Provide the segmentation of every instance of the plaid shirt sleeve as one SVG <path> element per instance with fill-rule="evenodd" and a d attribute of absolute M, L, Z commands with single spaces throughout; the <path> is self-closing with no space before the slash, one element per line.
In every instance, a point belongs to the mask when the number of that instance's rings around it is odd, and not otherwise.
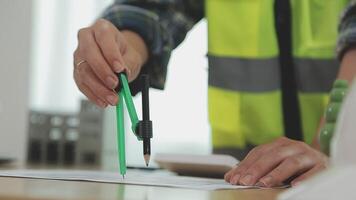
<path fill-rule="evenodd" d="M 353 1 L 347 9 L 346 9 L 341 18 L 341 21 L 339 27 L 339 37 L 337 47 L 337 52 L 339 60 L 341 60 L 347 50 L 356 46 L 356 1 Z"/>
<path fill-rule="evenodd" d="M 187 33 L 204 15 L 204 0 L 116 0 L 114 4 L 112 5 L 104 12 L 102 17 L 110 21 L 121 30 L 131 30 L 139 34 L 144 39 L 149 51 L 149 59 L 145 65 L 141 68 L 141 73 L 149 74 L 151 87 L 159 89 L 163 89 L 165 84 L 168 63 L 172 50 L 180 44 L 184 39 Z M 130 85 L 133 94 L 136 94 L 140 89 L 139 83 L 136 79 Z"/>

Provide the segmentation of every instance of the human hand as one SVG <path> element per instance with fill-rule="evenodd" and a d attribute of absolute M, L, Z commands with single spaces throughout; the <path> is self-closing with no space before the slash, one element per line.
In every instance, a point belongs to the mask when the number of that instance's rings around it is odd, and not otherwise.
<path fill-rule="evenodd" d="M 310 177 L 316 173 L 326 168 L 328 161 L 328 157 L 303 142 L 297 141 L 282 137 L 270 143 L 259 146 L 251 150 L 244 160 L 242 161 L 235 167 L 225 174 L 225 180 L 232 184 L 237 184 L 253 186 L 254 185 L 262 187 L 273 187 L 282 185 L 284 181 L 292 179 L 291 182 L 292 186 L 299 184 L 302 181 Z"/>
<path fill-rule="evenodd" d="M 118 101 L 117 94 L 112 90 L 118 86 L 118 79 L 115 73 L 125 71 L 128 77 L 128 80 L 131 81 L 135 79 L 139 73 L 142 65 L 146 62 L 148 55 L 147 47 L 141 37 L 136 33 L 129 31 L 120 31 L 110 22 L 104 19 L 99 19 L 91 26 L 79 30 L 78 35 L 78 46 L 74 53 L 74 79 L 79 89 L 90 101 L 103 108 L 109 105 L 116 105 Z"/>

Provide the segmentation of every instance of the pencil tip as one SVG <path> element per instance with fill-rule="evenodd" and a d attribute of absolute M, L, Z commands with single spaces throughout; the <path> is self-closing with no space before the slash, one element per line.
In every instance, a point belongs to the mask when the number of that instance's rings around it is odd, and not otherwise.
<path fill-rule="evenodd" d="M 149 154 L 145 154 L 144 157 L 145 162 L 146 166 L 147 167 L 148 167 L 150 159 L 150 155 Z"/>
<path fill-rule="evenodd" d="M 125 179 L 125 175 L 124 174 L 122 175 L 123 179 Z"/>

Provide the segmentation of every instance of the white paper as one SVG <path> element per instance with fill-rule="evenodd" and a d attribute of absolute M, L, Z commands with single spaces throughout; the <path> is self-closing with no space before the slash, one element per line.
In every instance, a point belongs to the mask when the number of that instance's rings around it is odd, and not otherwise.
<path fill-rule="evenodd" d="M 131 184 L 134 185 L 159 186 L 166 187 L 174 187 L 191 189 L 208 190 L 235 189 L 258 188 L 254 186 L 238 186 L 227 183 L 222 179 L 199 178 L 193 177 L 186 177 L 167 174 L 163 174 L 138 171 L 128 171 L 128 172 L 124 179 L 118 172 L 89 171 L 75 170 L 0 170 L 0 177 L 15 177 L 30 178 L 45 179 L 56 180 L 79 181 L 101 182 L 106 183 Z"/>

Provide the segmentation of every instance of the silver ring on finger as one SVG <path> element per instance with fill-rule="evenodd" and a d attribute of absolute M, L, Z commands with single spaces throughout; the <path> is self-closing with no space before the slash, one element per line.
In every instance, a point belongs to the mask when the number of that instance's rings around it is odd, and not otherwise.
<path fill-rule="evenodd" d="M 81 60 L 76 64 L 74 65 L 77 67 L 78 67 L 82 64 L 86 62 L 86 60 Z"/>

